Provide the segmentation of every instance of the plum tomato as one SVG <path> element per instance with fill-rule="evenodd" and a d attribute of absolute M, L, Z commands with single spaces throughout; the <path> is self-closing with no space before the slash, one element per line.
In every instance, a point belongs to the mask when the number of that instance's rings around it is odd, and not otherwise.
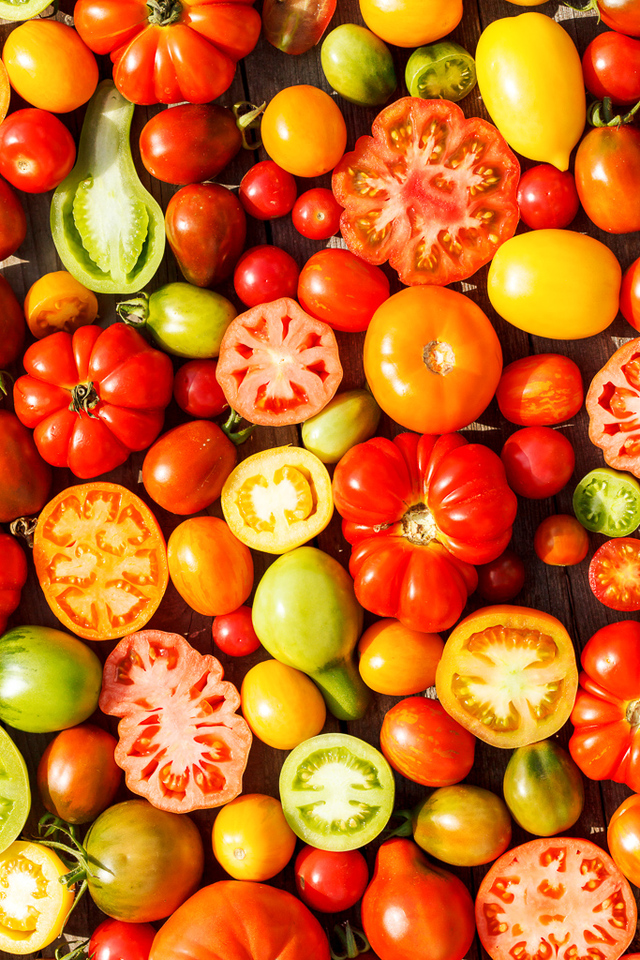
<path fill-rule="evenodd" d="M 562 433 L 545 426 L 531 426 L 517 431 L 509 437 L 502 448 L 501 455 L 509 485 L 516 494 L 531 499 L 541 499 L 553 496 L 565 487 L 573 473 L 575 462 L 575 454 L 571 443 Z"/>
<path fill-rule="evenodd" d="M 332 30 L 323 41 L 321 49 L 321 66 L 326 79 L 333 89 L 347 101 L 364 106 L 378 106 L 387 102 L 397 85 L 393 56 L 384 42 L 364 26 L 353 23 L 343 23 Z"/>
<path fill-rule="evenodd" d="M 319 176 L 332 170 L 344 154 L 347 138 L 346 124 L 340 109 L 332 97 L 322 89 L 306 84 L 300 84 L 281 89 L 268 104 L 261 121 L 261 135 L 264 149 L 270 158 L 281 167 L 295 176 L 310 178 Z"/>
<path fill-rule="evenodd" d="M 317 240 L 328 239 L 336 234 L 339 228 L 342 207 L 336 200 L 330 188 L 316 187 L 302 193 L 295 202 L 292 211 L 292 221 L 295 228 L 301 235 L 307 238 Z"/>
<path fill-rule="evenodd" d="M 600 533 L 607 537 L 616 537 L 627 536 L 634 532 L 640 524 L 640 483 L 630 474 L 605 467 L 596 468 L 585 475 L 575 488 L 573 496 L 573 511 L 583 527 L 590 531 Z"/>
<path fill-rule="evenodd" d="M 268 659 L 255 664 L 245 675 L 241 689 L 241 702 L 242 712 L 256 738 L 276 749 L 290 750 L 309 738 L 321 734 L 326 718 L 326 706 L 320 690 L 305 673 L 275 659 Z"/>
<path fill-rule="evenodd" d="M 439 634 L 422 632 L 409 628 L 391 617 L 374 622 L 362 635 L 358 644 L 360 674 L 368 687 L 376 692 L 394 696 L 406 696 L 420 692 L 434 684 L 436 667 L 442 654 L 444 644 Z"/>
<path fill-rule="evenodd" d="M 580 367 L 565 354 L 546 353 L 522 357 L 504 367 L 496 392 L 496 399 L 502 415 L 511 422 L 523 426 L 551 426 L 570 419 L 581 409 L 584 395 Z"/>
<path fill-rule="evenodd" d="M 512 550 L 508 548 L 493 560 L 477 567 L 478 579 L 477 592 L 487 601 L 492 604 L 504 603 L 512 599 L 521 591 L 525 581 L 525 567 L 521 558 Z"/>
<path fill-rule="evenodd" d="M 313 453 L 325 464 L 337 463 L 345 453 L 355 445 L 366 441 L 374 435 L 381 417 L 381 409 L 368 389 L 356 389 L 339 393 L 318 413 L 304 422 L 301 431 L 302 441 L 306 449 Z"/>
<path fill-rule="evenodd" d="M 88 956 L 93 960 L 148 960 L 151 946 L 157 930 L 149 923 L 134 923 L 108 918 L 96 927 L 91 936 L 88 947 Z"/>
<path fill-rule="evenodd" d="M 296 836 L 285 819 L 280 801 L 268 795 L 254 793 L 240 795 L 222 807 L 216 816 L 212 832 L 212 845 L 215 858 L 233 879 L 260 882 L 270 879 L 283 870 L 293 855 L 296 843 Z"/>
<path fill-rule="evenodd" d="M 588 575 L 590 588 L 597 599 L 610 609 L 627 612 L 640 610 L 640 541 L 630 537 L 619 537 L 607 541 L 599 547 L 591 559 Z"/>
<path fill-rule="evenodd" d="M 72 169 L 76 158 L 76 146 L 72 135 L 60 119 L 47 111 L 34 108 L 27 108 L 12 112 L 0 125 L 0 173 L 16 188 L 24 192 L 37 194 L 52 190 L 59 185 Z"/>
<path fill-rule="evenodd" d="M 585 528 L 575 516 L 564 514 L 553 514 L 543 519 L 536 529 L 534 537 L 534 549 L 540 560 L 549 565 L 556 566 L 569 566 L 579 564 L 587 555 L 589 548 L 589 535 Z"/>
<path fill-rule="evenodd" d="M 228 403 L 216 378 L 217 360 L 209 358 L 191 360 L 184 364 L 176 371 L 173 387 L 174 398 L 180 409 L 197 419 L 208 419 L 218 415 L 228 408 Z"/>
<path fill-rule="evenodd" d="M 334 329 L 349 332 L 366 330 L 375 312 L 389 296 L 390 290 L 389 280 L 380 268 L 368 263 L 347 250 L 336 248 L 328 248 L 314 253 L 306 262 L 299 276 L 297 288 L 297 297 L 304 310 L 311 315 L 325 322 Z"/>
<path fill-rule="evenodd" d="M 292 210 L 297 196 L 297 185 L 294 177 L 271 160 L 255 163 L 243 177 L 239 186 L 238 195 L 245 212 L 256 219 L 267 220 L 283 217 Z"/>
<path fill-rule="evenodd" d="M 296 889 L 303 902 L 312 909 L 324 913 L 334 913 L 346 910 L 355 905 L 362 896 L 368 884 L 369 876 L 367 862 L 360 850 L 340 851 L 325 851 L 306 845 L 298 853 L 294 864 Z"/>
<path fill-rule="evenodd" d="M 588 91 L 599 101 L 608 96 L 615 104 L 631 106 L 640 99 L 640 40 L 625 35 L 614 30 L 609 30 L 599 34 L 588 44 L 582 58 L 582 65 L 585 84 Z"/>
<path fill-rule="evenodd" d="M 243 604 L 235 610 L 227 614 L 222 614 L 215 617 L 212 624 L 212 638 L 220 650 L 229 656 L 244 656 L 255 652 L 261 645 L 253 627 L 251 608 Z"/>
<path fill-rule="evenodd" d="M 545 163 L 531 167 L 522 173 L 518 186 L 517 199 L 522 221 L 532 229 L 551 229 L 567 227 L 577 215 L 580 204 L 573 174 L 568 170 L 563 172 L 551 164 Z"/>
<path fill-rule="evenodd" d="M 570 829 L 581 815 L 584 803 L 584 786 L 580 770 L 568 752 L 554 741 L 546 739 L 538 742 L 522 746 L 513 751 L 505 770 L 503 781 L 503 794 L 512 816 L 521 827 L 536 836 L 552 836 Z"/>
<path fill-rule="evenodd" d="M 295 299 L 300 271 L 295 259 L 282 248 L 267 244 L 263 244 L 247 249 L 238 259 L 233 276 L 234 289 L 240 300 L 248 307 L 253 307 L 286 297 Z"/>

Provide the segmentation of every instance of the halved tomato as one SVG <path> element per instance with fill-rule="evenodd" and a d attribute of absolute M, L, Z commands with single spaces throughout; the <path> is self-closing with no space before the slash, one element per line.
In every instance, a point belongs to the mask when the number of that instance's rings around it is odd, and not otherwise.
<path fill-rule="evenodd" d="M 635 338 L 620 346 L 594 377 L 587 393 L 585 404 L 589 419 L 589 438 L 593 444 L 601 448 L 606 462 L 611 467 L 640 476 L 640 417 L 637 412 L 640 399 L 640 338 Z"/>
<path fill-rule="evenodd" d="M 449 714 L 478 738 L 497 747 L 513 748 L 546 739 L 559 730 L 570 716 L 578 685 L 578 672 L 572 640 L 562 623 L 546 612 L 520 606 L 498 605 L 479 609 L 459 623 L 450 634 L 436 672 L 436 689 L 440 701 Z"/>
<path fill-rule="evenodd" d="M 630 612 L 640 610 L 640 541 L 631 537 L 621 537 L 607 541 L 596 551 L 591 560 L 588 575 L 590 588 L 597 599 L 606 606 L 617 611 Z"/>
<path fill-rule="evenodd" d="M 238 539 L 251 548 L 279 555 L 312 539 L 326 527 L 333 513 L 333 502 L 330 477 L 324 464 L 312 453 L 304 448 L 289 446 L 266 449 L 248 457 L 233 469 L 224 484 L 221 495 L 222 510 L 229 527 Z"/>
<path fill-rule="evenodd" d="M 192 810 L 220 806 L 239 795 L 252 737 L 246 721 L 236 713 L 241 698 L 234 684 L 222 680 L 224 670 L 216 657 L 200 654 L 180 635 L 159 631 L 142 631 L 123 638 L 106 660 L 99 706 L 104 713 L 122 718 L 118 725 L 119 742 L 115 752 L 116 763 L 124 770 L 127 786 L 132 792 L 147 798 L 155 807 L 173 813 L 186 813 Z"/>
<path fill-rule="evenodd" d="M 327 324 L 308 315 L 290 298 L 282 298 L 270 303 L 259 305 L 236 317 L 227 328 L 221 343 L 216 376 L 230 406 L 251 423 L 276 426 L 302 422 L 320 411 L 334 395 L 343 377 L 335 334 Z"/>
<path fill-rule="evenodd" d="M 336 199 L 345 209 L 341 217 L 341 231 L 350 251 L 370 263 L 380 264 L 388 260 L 404 284 L 430 283 L 444 285 L 468 278 L 493 257 L 499 245 L 514 235 L 519 217 L 516 195 L 520 171 L 519 162 L 495 126 L 480 118 L 466 119 L 460 107 L 449 101 L 405 97 L 384 108 L 372 124 L 372 136 L 359 137 L 354 150 L 346 154 L 333 171 L 332 186 Z"/>
<path fill-rule="evenodd" d="M 39 843 L 18 840 L 13 842 L 0 856 L 0 886 L 3 892 L 2 903 L 2 921 L 0 925 L 0 949 L 9 955 L 34 953 L 54 941 L 61 933 L 74 899 L 73 886 L 70 890 L 60 879 L 68 872 L 68 868 L 54 851 Z"/>
<path fill-rule="evenodd" d="M 46 505 L 40 513 L 34 535 L 33 557 L 39 581 L 47 601 L 56 617 L 75 634 L 86 639 L 101 640 L 119 638 L 144 626 L 159 606 L 168 582 L 168 567 L 164 537 L 155 517 L 143 501 L 123 486 L 106 482 L 94 482 L 66 488 Z"/>

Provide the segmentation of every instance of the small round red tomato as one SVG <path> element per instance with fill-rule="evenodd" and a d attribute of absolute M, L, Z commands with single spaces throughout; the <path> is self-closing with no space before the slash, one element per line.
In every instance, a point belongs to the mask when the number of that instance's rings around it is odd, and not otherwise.
<path fill-rule="evenodd" d="M 321 850 L 305 844 L 297 855 L 295 863 L 295 882 L 299 897 L 312 909 L 320 912 L 331 913 L 347 910 L 360 900 L 368 884 L 369 876 L 367 863 L 360 850 L 338 851 Z"/>
<path fill-rule="evenodd" d="M 630 537 L 621 537 L 606 541 L 593 555 L 589 568 L 589 585 L 596 598 L 606 606 L 615 610 L 627 612 L 640 610 L 640 541 Z"/>
<path fill-rule="evenodd" d="M 609 97 L 614 103 L 622 105 L 632 105 L 640 99 L 640 41 L 613 30 L 598 34 L 587 46 L 582 58 L 582 63 L 585 86 L 590 93 L 599 100 Z"/>
<path fill-rule="evenodd" d="M 90 939 L 88 949 L 88 956 L 93 960 L 148 960 L 151 946 L 157 930 L 149 923 L 132 923 L 108 918 L 95 929 Z"/>
<path fill-rule="evenodd" d="M 504 603 L 514 598 L 520 591 L 524 585 L 525 579 L 525 569 L 524 564 L 520 557 L 510 549 L 507 549 L 494 560 L 477 567 L 478 579 L 478 592 L 484 599 L 493 604 Z"/>
<path fill-rule="evenodd" d="M 228 405 L 221 388 L 218 383 L 216 377 L 217 360 L 206 358 L 192 360 L 181 366 L 175 374 L 173 390 L 176 402 L 180 408 L 191 416 L 200 419 L 210 418 L 219 415 Z"/>
<path fill-rule="evenodd" d="M 551 229 L 567 227 L 574 220 L 579 208 L 579 200 L 573 175 L 570 171 L 561 171 L 551 164 L 539 164 L 525 171 L 520 178 L 517 194 L 517 200 L 522 221 L 532 229 Z"/>
<path fill-rule="evenodd" d="M 637 330 L 640 330 L 640 258 L 638 258 L 628 267 L 623 276 L 620 294 L 620 310 L 625 319 Z"/>
<path fill-rule="evenodd" d="M 257 162 L 241 179 L 238 194 L 240 201 L 246 213 L 259 220 L 268 220 L 284 216 L 292 210 L 297 196 L 297 185 L 294 177 L 271 160 Z"/>
<path fill-rule="evenodd" d="M 322 320 L 334 329 L 345 331 L 359 331 L 366 330 L 375 311 L 389 297 L 390 289 L 389 280 L 380 268 L 367 263 L 347 250 L 336 248 L 327 248 L 312 255 L 303 267 L 298 280 L 297 294 L 300 304 L 310 315 Z"/>
<path fill-rule="evenodd" d="M 549 565 L 556 566 L 570 566 L 580 563 L 586 556 L 589 549 L 589 534 L 575 516 L 563 514 L 554 514 L 544 519 L 537 527 L 534 538 L 534 549 L 540 560 Z"/>
<path fill-rule="evenodd" d="M 233 279 L 235 291 L 240 300 L 249 308 L 285 297 L 295 298 L 300 270 L 294 258 L 280 247 L 264 244 L 249 249 L 240 257 L 235 268 Z"/>
<path fill-rule="evenodd" d="M 406 698 L 395 705 L 385 714 L 380 733 L 380 745 L 382 752 L 392 767 L 408 779 L 427 786 L 437 787 L 457 783 L 466 777 L 473 765 L 476 739 L 445 711 L 439 701 L 418 696 Z"/>
<path fill-rule="evenodd" d="M 584 394 L 580 369 L 575 362 L 563 354 L 550 353 L 523 357 L 505 366 L 496 391 L 496 399 L 502 415 L 511 422 L 524 426 L 548 426 L 560 423 L 573 417 L 581 408 Z"/>
<path fill-rule="evenodd" d="M 279 91 L 268 104 L 261 121 L 261 135 L 264 148 L 271 159 L 284 169 L 295 176 L 311 178 L 327 173 L 333 169 L 344 154 L 347 137 L 345 121 L 335 100 L 322 89 L 308 84 L 302 84 L 287 87 Z"/>
<path fill-rule="evenodd" d="M 640 886 L 640 794 L 636 794 L 626 799 L 614 812 L 609 822 L 607 833 L 607 842 L 612 858 L 623 873 L 634 885 Z"/>
<path fill-rule="evenodd" d="M 339 229 L 340 219 L 343 208 L 336 200 L 331 190 L 327 188 L 317 187 L 305 192 L 299 196 L 294 205 L 292 212 L 292 221 L 295 228 L 302 236 L 316 240 L 327 239 L 335 235 Z"/>
<path fill-rule="evenodd" d="M 212 624 L 212 637 L 217 646 L 225 653 L 230 656 L 244 656 L 255 652 L 261 645 L 253 627 L 251 608 L 243 604 L 238 609 L 227 614 L 216 616 Z"/>
<path fill-rule="evenodd" d="M 509 485 L 516 494 L 531 499 L 539 499 L 554 496 L 567 484 L 573 472 L 575 464 L 575 454 L 570 442 L 562 433 L 545 426 L 530 426 L 517 431 L 508 438 L 502 449 L 501 458 L 504 465 Z"/>
<path fill-rule="evenodd" d="M 20 202 L 10 187 L 4 180 L 0 179 L 0 262 L 16 252 L 26 237 L 27 225 L 25 212 Z"/>
<path fill-rule="evenodd" d="M 28 193 L 44 193 L 58 186 L 71 170 L 75 162 L 76 150 L 74 139 L 64 124 L 55 116 L 47 111 L 33 108 L 28 108 L 12 112 L 0 126 L 0 172 L 14 187 Z"/>

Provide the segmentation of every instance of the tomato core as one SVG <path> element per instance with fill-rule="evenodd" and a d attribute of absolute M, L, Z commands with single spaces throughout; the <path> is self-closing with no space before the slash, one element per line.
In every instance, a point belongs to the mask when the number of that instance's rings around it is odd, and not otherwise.
<path fill-rule="evenodd" d="M 69 410 L 78 414 L 84 412 L 91 417 L 91 410 L 99 403 L 100 398 L 93 382 L 79 383 L 71 391 L 71 402 L 69 406 Z"/>
<path fill-rule="evenodd" d="M 632 701 L 628 704 L 626 712 L 626 721 L 632 726 L 636 726 L 640 725 L 640 699 Z"/>
<path fill-rule="evenodd" d="M 146 5 L 149 12 L 148 23 L 161 26 L 167 26 L 180 20 L 183 11 L 182 4 L 177 0 L 148 0 Z"/>
<path fill-rule="evenodd" d="M 0 923 L 10 930 L 26 933 L 31 933 L 36 930 L 40 913 L 37 903 L 46 899 L 48 880 L 40 865 L 27 857 L 20 855 L 6 861 L 0 874 L 0 879 L 4 892 L 0 914 Z"/>
<path fill-rule="evenodd" d="M 427 368 L 433 373 L 437 375 L 444 376 L 452 372 L 455 367 L 455 354 L 451 344 L 443 341 L 433 340 L 426 345 L 423 350 L 423 360 Z"/>
<path fill-rule="evenodd" d="M 437 539 L 438 532 L 438 528 L 432 513 L 425 504 L 421 502 L 411 506 L 402 517 L 403 536 L 412 543 L 419 545 L 427 544 L 434 539 Z"/>

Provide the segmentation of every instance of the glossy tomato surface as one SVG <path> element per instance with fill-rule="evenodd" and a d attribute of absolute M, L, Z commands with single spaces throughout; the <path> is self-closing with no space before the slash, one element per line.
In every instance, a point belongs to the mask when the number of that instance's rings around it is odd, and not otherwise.
<path fill-rule="evenodd" d="M 107 919 L 97 926 L 91 936 L 88 947 L 90 955 L 96 960 L 147 960 L 156 931 L 151 924 L 134 924 L 112 919 Z"/>
<path fill-rule="evenodd" d="M 11 286 L 3 275 L 0 280 L 0 366 L 4 367 L 18 358 L 22 351 L 26 331 L 25 324 L 25 319 L 22 308 Z M 0 226 L 4 221 L 0 213 Z M 0 190 L 0 208 L 1 204 L 1 188 Z"/>
<path fill-rule="evenodd" d="M 245 306 L 252 307 L 285 297 L 295 299 L 300 270 L 294 258 L 282 248 L 268 244 L 262 244 L 246 250 L 237 261 L 233 275 L 235 293 Z"/>
<path fill-rule="evenodd" d="M 510 814 L 502 798 L 487 789 L 469 784 L 461 783 L 437 788 L 415 808 L 411 817 L 414 841 L 427 853 L 445 863 L 460 866 L 477 866 L 494 860 L 506 850 L 510 843 L 512 830 Z"/>
<path fill-rule="evenodd" d="M 42 193 L 54 189 L 72 169 L 76 156 L 75 142 L 68 129 L 57 117 L 45 110 L 28 108 L 13 112 L 0 126 L 0 172 L 15 188 L 28 193 Z"/>
<path fill-rule="evenodd" d="M 231 161 L 242 145 L 242 137 L 232 112 L 226 108 L 214 103 L 196 104 L 189 103 L 176 106 L 160 112 L 147 121 L 141 132 L 139 144 L 141 160 L 147 171 L 159 180 L 172 184 L 185 185 L 212 179 Z"/>
<path fill-rule="evenodd" d="M 294 177 L 271 160 L 255 163 L 243 177 L 239 187 L 238 196 L 246 213 L 259 220 L 268 220 L 282 217 L 291 211 L 297 197 L 297 185 Z"/>
<path fill-rule="evenodd" d="M 389 281 L 380 268 L 367 263 L 346 250 L 335 248 L 328 248 L 317 252 L 309 258 L 300 273 L 297 288 L 297 297 L 302 307 L 311 315 L 328 323 L 334 330 L 357 331 L 365 330 L 378 307 L 389 297 Z"/>
<path fill-rule="evenodd" d="M 434 684 L 436 666 L 442 654 L 444 644 L 439 634 L 420 632 L 407 627 L 392 617 L 377 621 L 364 632 L 358 643 L 359 660 L 358 664 L 360 673 L 367 686 L 376 692 L 396 696 L 405 696 L 419 692 Z"/>
<path fill-rule="evenodd" d="M 316 187 L 302 193 L 297 199 L 292 210 L 292 221 L 295 228 L 302 236 L 316 240 L 327 239 L 335 235 L 339 228 L 340 219 L 342 208 L 335 199 L 330 188 Z"/>
<path fill-rule="evenodd" d="M 632 106 L 640 99 L 640 41 L 614 30 L 599 33 L 587 46 L 582 58 L 583 73 L 587 89 L 598 101 L 608 97 L 616 104 Z"/>
<path fill-rule="evenodd" d="M 261 135 L 264 148 L 271 159 L 288 173 L 301 177 L 317 177 L 333 169 L 344 153 L 347 137 L 345 121 L 338 105 L 323 89 L 306 84 L 301 84 L 281 89 L 270 101 L 261 121 Z"/>
<path fill-rule="evenodd" d="M 212 358 L 202 358 L 187 362 L 176 371 L 173 388 L 175 401 L 182 410 L 197 419 L 214 417 L 221 413 L 228 405 L 216 378 L 217 361 Z"/>
<path fill-rule="evenodd" d="M 107 731 L 88 722 L 60 732 L 44 751 L 38 766 L 37 777 L 38 787 L 43 804 L 49 812 L 69 823 L 86 823 L 92 821 L 113 802 L 121 782 L 122 772 L 113 755 L 118 741 Z"/>
<path fill-rule="evenodd" d="M 629 125 L 594 127 L 580 143 L 576 154 L 575 165 L 576 186 L 581 204 L 590 219 L 601 229 L 611 234 L 626 234 L 640 229 L 640 202 L 633 188 L 640 175 L 640 130 Z"/>
<path fill-rule="evenodd" d="M 508 438 L 501 451 L 501 457 L 510 487 L 519 495 L 531 499 L 540 499 L 553 496 L 565 487 L 573 473 L 575 462 L 575 455 L 571 442 L 561 433 L 545 426 L 531 426 L 517 431 Z"/>
<path fill-rule="evenodd" d="M 279 800 L 265 794 L 245 793 L 224 805 L 217 815 L 213 825 L 212 842 L 214 856 L 227 873 L 236 880 L 261 881 L 268 880 L 283 870 L 293 855 L 297 837 L 287 823 Z"/>
<path fill-rule="evenodd" d="M 31 433 L 14 414 L 6 410 L 0 410 L 0 522 L 8 523 L 20 517 L 36 514 L 45 504 L 48 498 L 52 480 L 51 466 L 42 458 L 35 444 Z"/>
<path fill-rule="evenodd" d="M 622 872 L 631 882 L 637 886 L 640 879 L 640 796 L 635 794 L 624 801 L 614 812 L 609 822 L 607 833 L 607 842 L 613 859 Z"/>
<path fill-rule="evenodd" d="M 12 189 L 4 180 L 0 179 L 0 256 L 3 260 L 15 252 L 24 241 L 27 233 L 27 224 L 25 212 L 21 203 L 14 193 Z"/>
<path fill-rule="evenodd" d="M 569 171 L 561 171 L 551 164 L 540 164 L 526 170 L 521 176 L 518 187 L 517 198 L 521 218 L 526 225 L 533 229 L 561 228 L 569 226 L 577 214 L 580 203 L 573 174 Z"/>
<path fill-rule="evenodd" d="M 535 836 L 554 836 L 567 830 L 575 824 L 582 812 L 585 799 L 584 783 L 578 766 L 568 753 L 557 742 L 550 740 L 544 740 L 515 749 L 511 755 L 504 774 L 503 783 L 503 793 L 512 816 L 519 825 Z"/>
<path fill-rule="evenodd" d="M 564 514 L 552 514 L 541 521 L 535 532 L 534 539 L 534 549 L 539 558 L 548 565 L 565 566 L 570 566 L 580 563 L 587 555 L 590 545 L 589 536 L 585 528 L 575 516 Z"/>
<path fill-rule="evenodd" d="M 305 845 L 297 855 L 295 863 L 295 879 L 298 895 L 311 909 L 325 913 L 334 913 L 348 909 L 360 900 L 369 882 L 369 875 L 367 863 L 362 853 L 358 850 L 344 851 L 326 851 Z"/>
<path fill-rule="evenodd" d="M 230 656 L 242 656 L 252 653 L 259 648 L 260 642 L 253 627 L 251 610 L 250 606 L 242 605 L 235 610 L 227 614 L 221 614 L 215 617 L 212 624 L 212 637 L 217 646 L 225 653 Z"/>
<path fill-rule="evenodd" d="M 504 367 L 496 392 L 496 399 L 502 415 L 511 422 L 524 426 L 552 426 L 569 419 L 577 414 L 583 403 L 582 375 L 578 364 L 566 355 L 558 353 L 546 353 L 521 357 Z"/>
<path fill-rule="evenodd" d="M 270 746 L 282 750 L 291 750 L 303 741 L 320 734 L 326 720 L 326 706 L 320 690 L 305 673 L 275 659 L 269 659 L 256 664 L 247 672 L 242 682 L 241 693 L 242 712 L 255 736 Z"/>
<path fill-rule="evenodd" d="M 478 593 L 490 603 L 494 604 L 507 602 L 517 596 L 524 586 L 526 578 L 525 566 L 521 558 L 511 549 L 507 548 L 495 559 L 477 567 L 478 579 Z"/>

